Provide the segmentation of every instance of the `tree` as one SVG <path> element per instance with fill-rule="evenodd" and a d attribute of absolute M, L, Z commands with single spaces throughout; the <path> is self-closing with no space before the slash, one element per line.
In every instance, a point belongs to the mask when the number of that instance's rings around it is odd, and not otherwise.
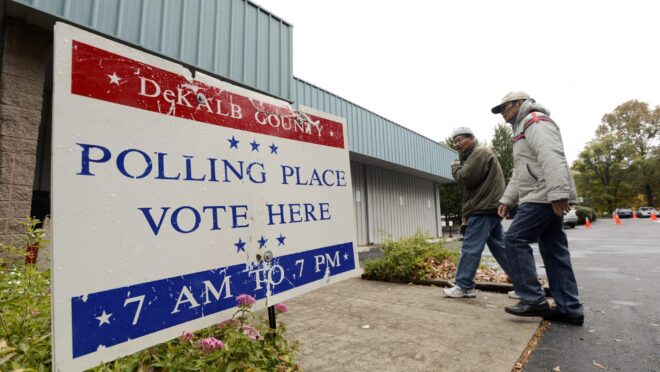
<path fill-rule="evenodd" d="M 576 173 L 575 180 L 579 193 L 586 198 L 596 210 L 612 212 L 620 201 L 626 175 L 624 153 L 618 140 L 612 134 L 604 134 L 589 142 L 581 152 L 573 165 L 573 169 Z"/>
<path fill-rule="evenodd" d="M 629 165 L 629 179 L 633 180 L 639 192 L 645 194 L 647 206 L 654 206 L 654 186 L 657 187 L 657 181 L 660 175 L 657 171 L 657 150 L 658 146 L 656 140 L 660 139 L 660 106 L 651 109 L 647 103 L 634 100 L 630 100 L 616 107 L 614 111 L 603 116 L 602 122 L 597 131 L 597 135 L 612 134 L 620 144 Z"/>
<path fill-rule="evenodd" d="M 615 107 L 613 112 L 604 115 L 596 131 L 596 137 L 586 145 L 573 165 L 576 184 L 580 194 L 586 197 L 596 209 L 611 211 L 618 207 L 629 206 L 633 208 L 645 204 L 653 207 L 654 195 L 658 194 L 660 185 L 660 106 L 650 110 L 648 103 L 632 100 Z"/>
<path fill-rule="evenodd" d="M 513 169 L 513 144 L 512 140 L 513 134 L 511 127 L 505 123 L 500 123 L 495 127 L 493 136 L 490 147 L 495 153 L 502 168 L 504 175 L 506 184 L 508 184 L 512 175 Z"/>

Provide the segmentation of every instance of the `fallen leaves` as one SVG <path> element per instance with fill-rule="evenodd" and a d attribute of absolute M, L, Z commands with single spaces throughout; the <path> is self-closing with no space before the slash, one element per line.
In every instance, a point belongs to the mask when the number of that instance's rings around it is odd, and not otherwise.
<path fill-rule="evenodd" d="M 0 339 L 0 365 L 4 364 L 5 363 L 11 359 L 12 357 L 16 355 L 16 353 L 12 351 L 16 350 L 17 349 L 9 347 L 8 346 L 7 341 L 4 339 Z"/>
<path fill-rule="evenodd" d="M 446 259 L 439 261 L 433 257 L 429 257 L 424 264 L 427 272 L 426 277 L 432 279 L 443 279 L 447 280 L 455 277 L 456 269 L 456 265 L 450 260 Z"/>
<path fill-rule="evenodd" d="M 510 283 L 510 280 L 507 275 L 503 272 L 495 270 L 491 268 L 486 267 L 478 269 L 475 278 L 476 281 L 485 282 L 508 283 Z"/>
<path fill-rule="evenodd" d="M 594 360 L 593 361 L 593 365 L 596 367 L 603 369 L 607 369 L 606 367 L 600 364 Z"/>
<path fill-rule="evenodd" d="M 455 278 L 457 267 L 452 261 L 448 259 L 438 260 L 433 257 L 429 257 L 424 263 L 425 274 L 424 277 L 428 279 L 440 279 L 447 280 Z M 475 277 L 475 282 L 485 282 L 494 283 L 509 284 L 512 282 L 509 278 L 502 270 L 494 269 L 490 267 L 482 267 L 477 270 Z M 547 279 L 543 278 L 539 278 L 539 280 L 543 286 L 547 286 Z"/>
<path fill-rule="evenodd" d="M 528 344 L 526 348 L 515 364 L 512 372 L 521 372 L 528 361 L 531 354 L 538 346 L 541 338 L 546 329 L 549 327 L 549 323 L 546 321 L 542 321 L 540 325 L 535 332 Z"/>

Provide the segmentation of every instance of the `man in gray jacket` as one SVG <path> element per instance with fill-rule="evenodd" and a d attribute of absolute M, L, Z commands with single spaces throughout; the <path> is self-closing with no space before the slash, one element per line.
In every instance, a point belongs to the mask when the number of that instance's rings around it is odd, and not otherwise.
<path fill-rule="evenodd" d="M 507 216 L 511 207 L 519 205 L 518 210 L 505 237 L 505 242 L 511 279 L 521 300 L 517 305 L 505 308 L 506 312 L 519 316 L 542 316 L 546 319 L 577 325 L 583 325 L 584 313 L 578 295 L 577 284 L 571 263 L 566 234 L 563 229 L 563 215 L 570 210 L 569 201 L 576 201 L 575 186 L 565 156 L 559 128 L 549 116 L 550 112 L 524 92 L 511 92 L 504 97 L 501 103 L 490 110 L 495 114 L 501 114 L 513 129 L 513 145 L 514 168 L 512 177 L 500 201 L 498 212 L 501 217 Z M 529 243 L 538 242 L 548 279 L 551 293 L 557 306 L 551 309 L 546 301 L 544 291 L 538 280 L 533 254 Z"/>
<path fill-rule="evenodd" d="M 491 252 L 503 270 L 508 273 L 507 259 L 504 247 L 504 240 L 502 224 L 497 212 L 498 202 L 504 191 L 505 183 L 503 172 L 496 156 L 491 149 L 478 143 L 475 138 L 473 132 L 469 128 L 463 127 L 454 130 L 451 136 L 459 153 L 460 161 L 455 161 L 452 165 L 452 176 L 463 189 L 462 218 L 468 222 L 461 250 L 461 255 L 456 274 L 456 286 L 444 289 L 444 294 L 451 298 L 476 297 L 475 284 L 474 280 L 486 242 Z"/>

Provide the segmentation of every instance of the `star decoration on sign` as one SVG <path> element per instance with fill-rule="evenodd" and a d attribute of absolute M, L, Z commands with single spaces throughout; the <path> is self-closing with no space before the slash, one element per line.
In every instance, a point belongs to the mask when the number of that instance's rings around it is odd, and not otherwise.
<path fill-rule="evenodd" d="M 239 149 L 238 148 L 238 143 L 241 141 L 236 140 L 234 136 L 232 136 L 232 138 L 228 140 L 230 144 L 230 149 L 233 148 Z"/>
<path fill-rule="evenodd" d="M 245 252 L 245 248 L 246 242 L 243 242 L 241 238 L 240 237 L 238 242 L 234 244 L 237 248 L 236 254 L 237 253 L 241 251 Z"/>
<path fill-rule="evenodd" d="M 329 133 L 331 137 L 334 137 L 334 133 L 335 132 L 331 131 Z"/>
<path fill-rule="evenodd" d="M 286 244 L 284 242 L 284 240 L 287 238 L 280 233 L 280 236 L 276 238 L 278 241 L 278 246 Z"/>
<path fill-rule="evenodd" d="M 278 147 L 273 143 L 273 144 L 269 146 L 270 150 L 271 150 L 271 154 L 277 154 Z"/>
<path fill-rule="evenodd" d="M 119 85 L 119 81 L 122 79 L 116 75 L 116 71 L 115 73 L 114 71 L 112 75 L 107 75 L 110 79 L 110 84 L 114 84 Z"/>
<path fill-rule="evenodd" d="M 98 320 L 99 320 L 99 327 L 104 324 L 110 324 L 109 318 L 113 315 L 111 314 L 113 313 L 107 314 L 104 309 L 101 315 L 95 318 Z"/>
<path fill-rule="evenodd" d="M 252 151 L 257 151 L 258 153 L 259 149 L 260 144 L 256 143 L 256 140 L 253 140 L 250 144 L 252 147 Z"/>
<path fill-rule="evenodd" d="M 268 239 L 265 239 L 262 234 L 260 241 L 259 239 L 257 242 L 259 243 L 259 249 L 264 248 Z"/>
<path fill-rule="evenodd" d="M 344 257 L 344 260 L 348 260 L 349 256 L 349 255 L 345 253 L 343 257 Z"/>

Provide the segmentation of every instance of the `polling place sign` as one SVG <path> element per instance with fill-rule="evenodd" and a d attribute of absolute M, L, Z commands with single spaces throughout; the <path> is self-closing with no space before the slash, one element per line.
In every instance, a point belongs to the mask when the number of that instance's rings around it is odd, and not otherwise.
<path fill-rule="evenodd" d="M 59 22 L 55 25 L 52 165 L 53 311 L 54 369 L 60 371 L 82 370 L 230 318 L 236 307 L 236 296 L 247 293 L 258 299 L 257 306 L 263 308 L 334 282 L 360 274 L 356 249 L 345 120 L 306 108 L 295 110 L 285 102 L 186 69 L 175 63 Z"/>

